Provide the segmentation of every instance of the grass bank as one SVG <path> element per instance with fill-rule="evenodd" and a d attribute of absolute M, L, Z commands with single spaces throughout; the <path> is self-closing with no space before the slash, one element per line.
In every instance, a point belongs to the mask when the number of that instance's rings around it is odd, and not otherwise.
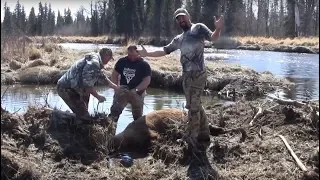
<path fill-rule="evenodd" d="M 47 45 L 31 46 L 31 50 L 27 56 L 27 59 L 18 59 L 18 58 L 5 61 L 2 64 L 1 73 L 1 84 L 8 84 L 19 83 L 26 84 L 35 84 L 39 85 L 44 84 L 55 84 L 57 81 L 72 64 L 75 60 L 82 58 L 86 52 L 82 51 L 61 49 L 61 47 L 53 44 L 49 44 Z M 287 89 L 294 85 L 283 79 L 277 79 L 269 72 L 258 73 L 251 69 L 235 65 L 228 64 L 218 61 L 207 61 L 206 65 L 208 74 L 208 77 L 206 87 L 207 92 L 218 92 L 222 95 L 227 95 L 235 89 L 236 97 L 250 96 L 251 97 L 258 97 L 263 96 L 266 92 L 271 92 L 279 88 Z M 178 90 L 182 91 L 182 71 L 179 59 L 176 55 L 170 55 L 160 58 L 144 58 L 151 65 L 152 71 L 152 78 L 150 87 L 157 88 Z M 107 65 L 105 73 L 109 78 L 116 61 L 112 61 Z M 125 49 L 118 49 L 114 54 L 115 59 L 125 55 Z M 47 46 L 51 47 L 49 52 Z"/>
<path fill-rule="evenodd" d="M 154 143 L 147 157 L 134 159 L 132 167 L 124 167 L 117 158 L 108 157 L 108 135 L 103 127 L 96 125 L 81 125 L 74 128 L 69 127 L 65 129 L 54 128 L 55 124 L 51 122 L 51 112 L 39 107 L 30 107 L 24 115 L 11 114 L 1 107 L 1 179 L 125 179 L 138 179 L 142 180 L 161 179 L 188 179 L 188 172 L 198 172 L 206 168 L 192 165 L 192 161 L 186 165 L 180 163 L 184 155 L 184 146 L 177 142 L 174 135 L 167 139 L 163 133 Z M 209 122 L 225 130 L 227 129 L 242 128 L 244 133 L 224 132 L 211 137 L 211 144 L 206 153 L 206 157 L 210 166 L 216 170 L 222 179 L 319 179 L 319 116 L 315 113 L 319 113 L 319 102 L 309 102 L 301 106 L 295 105 L 282 105 L 274 101 L 267 101 L 263 98 L 252 101 L 239 101 L 234 104 L 224 106 L 220 104 L 215 104 L 205 107 Z M 283 135 L 299 158 L 306 167 L 308 173 L 304 173 L 297 165 L 281 140 L 277 135 Z M 252 127 L 248 125 L 258 111 L 258 107 L 269 111 L 253 121 Z M 183 132 L 186 125 L 177 123 L 172 134 Z"/>
<path fill-rule="evenodd" d="M 254 50 L 272 51 L 283 52 L 311 53 L 319 53 L 319 37 L 299 37 L 291 39 L 290 38 L 286 38 L 248 37 L 250 36 L 242 37 L 226 37 L 222 36 L 220 39 L 213 43 L 207 42 L 205 47 L 211 47 L 221 49 L 231 49 Z M 116 36 L 106 36 L 92 37 L 70 36 L 57 36 L 41 37 L 38 36 L 29 38 L 35 42 L 41 42 L 45 40 L 49 40 L 55 43 L 80 43 L 115 44 L 124 44 L 128 41 L 124 37 Z M 135 40 L 138 44 L 145 44 L 157 46 L 163 46 L 167 44 L 171 41 L 171 38 L 167 38 L 163 37 L 159 39 L 152 37 L 140 37 Z"/>

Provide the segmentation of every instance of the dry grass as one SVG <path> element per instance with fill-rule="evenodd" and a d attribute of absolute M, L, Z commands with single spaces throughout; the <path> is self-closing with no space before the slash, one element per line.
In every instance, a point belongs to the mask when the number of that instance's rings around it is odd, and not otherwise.
<path fill-rule="evenodd" d="M 18 36 L 11 35 L 13 36 L 6 36 L 2 37 L 1 35 L 1 62 L 7 63 L 8 61 L 17 60 L 21 62 L 25 62 L 29 56 L 28 49 L 30 43 L 28 40 L 28 39 Z"/>
<path fill-rule="evenodd" d="M 130 38 L 129 40 L 122 36 L 104 36 L 94 37 L 74 36 L 50 36 L 46 37 L 37 36 L 33 37 L 29 37 L 35 42 L 42 42 L 44 38 L 45 39 L 49 40 L 54 43 L 67 43 L 65 42 L 72 43 L 85 43 L 104 44 L 127 44 L 127 42 L 132 40 Z M 164 45 L 169 42 L 172 40 L 170 39 L 161 37 L 159 42 L 155 37 L 139 37 L 136 41 L 140 44 L 141 44 Z"/>
<path fill-rule="evenodd" d="M 42 60 L 39 59 L 32 61 L 27 64 L 26 66 L 29 68 L 35 67 L 38 66 L 46 66 L 47 64 Z"/>
<path fill-rule="evenodd" d="M 53 67 L 43 66 L 35 66 L 37 67 L 33 67 L 22 69 L 19 71 L 18 72 L 18 76 L 19 82 L 27 84 L 51 84 L 56 83 L 60 76 L 61 71 L 58 69 Z"/>
<path fill-rule="evenodd" d="M 138 179 L 142 180 L 163 179 L 187 179 L 188 166 L 182 166 L 180 160 L 184 153 L 183 148 L 177 142 L 176 133 L 184 132 L 185 124 L 175 124 L 172 132 L 168 131 L 166 136 L 161 136 L 154 144 L 154 148 L 150 155 L 141 159 L 135 159 L 132 167 L 126 168 L 121 165 L 118 159 L 106 159 L 99 146 L 105 144 L 105 132 L 98 126 L 83 125 L 76 128 L 52 130 L 48 129 L 50 114 L 47 110 L 32 107 L 23 116 L 13 115 L 1 109 L 1 160 L 2 164 L 1 173 L 2 179 L 15 177 L 22 179 L 26 177 L 44 179 Z M 217 169 L 222 179 L 303 179 L 303 173 L 298 167 L 280 139 L 275 135 L 280 134 L 285 136 L 291 146 L 308 170 L 318 173 L 319 165 L 319 144 L 319 123 L 310 107 L 319 112 L 319 102 L 311 103 L 307 106 L 299 107 L 280 105 L 273 108 L 273 113 L 265 115 L 255 121 L 253 126 L 248 129 L 247 125 L 255 113 L 254 107 L 268 108 L 277 105 L 277 103 L 264 100 L 255 101 L 240 101 L 228 106 L 222 106 L 206 107 L 210 123 L 217 124 L 224 121 L 224 128 L 229 129 L 243 127 L 247 135 L 244 142 L 240 141 L 241 136 L 237 133 L 224 133 L 211 138 L 211 145 L 207 152 L 209 163 Z M 16 144 L 20 145 L 19 149 Z"/>
<path fill-rule="evenodd" d="M 269 45 L 286 45 L 303 46 L 307 46 L 312 47 L 316 46 L 319 47 L 319 37 L 299 37 L 291 39 L 289 38 L 277 38 L 269 37 L 271 38 L 263 37 L 258 37 L 248 36 L 246 37 L 236 37 L 232 38 L 242 43 L 243 44 L 250 44 Z"/>
<path fill-rule="evenodd" d="M 214 44 L 216 48 L 221 48 L 232 49 L 237 47 L 242 44 L 242 45 L 246 44 L 269 45 L 287 45 L 287 46 L 291 45 L 296 46 L 319 47 L 319 41 L 318 37 L 298 37 L 293 39 L 287 38 L 277 38 L 269 37 L 271 38 L 263 37 L 246 36 L 244 37 L 231 37 L 221 36 Z M 104 36 L 94 37 L 72 36 L 49 36 L 47 37 L 32 37 L 33 40 L 39 42 L 43 41 L 43 39 L 49 40 L 54 43 L 62 43 L 66 42 L 75 43 L 94 43 L 121 44 L 125 44 L 132 39 L 127 40 L 123 37 L 119 36 Z M 166 38 L 162 38 L 159 42 L 153 37 L 139 37 L 139 39 L 134 41 L 138 44 L 163 45 L 169 43 L 171 39 Z"/>
<path fill-rule="evenodd" d="M 29 60 L 35 60 L 41 58 L 41 53 L 39 49 L 34 46 L 30 46 L 28 49 Z"/>
<path fill-rule="evenodd" d="M 20 69 L 21 68 L 23 64 L 22 63 L 15 60 L 13 60 L 9 62 L 9 65 L 10 69 L 15 70 Z"/>

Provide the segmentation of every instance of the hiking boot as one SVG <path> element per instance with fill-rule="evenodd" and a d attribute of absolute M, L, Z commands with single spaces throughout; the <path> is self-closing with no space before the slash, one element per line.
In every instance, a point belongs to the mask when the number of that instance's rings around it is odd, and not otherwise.
<path fill-rule="evenodd" d="M 200 150 L 202 148 L 196 147 L 195 146 L 192 150 L 192 154 L 191 159 L 189 163 L 189 167 L 187 173 L 188 177 L 193 180 L 197 179 L 201 180 L 216 179 L 220 179 L 217 177 L 219 177 L 218 173 L 215 168 L 211 165 L 207 155 L 206 151 Z"/>

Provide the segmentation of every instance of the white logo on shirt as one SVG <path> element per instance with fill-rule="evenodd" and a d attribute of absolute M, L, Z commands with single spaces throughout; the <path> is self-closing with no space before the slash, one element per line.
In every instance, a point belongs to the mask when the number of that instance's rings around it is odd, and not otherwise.
<path fill-rule="evenodd" d="M 135 77 L 135 74 L 136 70 L 135 69 L 125 68 L 124 67 L 123 74 L 126 78 L 127 84 L 129 84 L 129 82 L 133 79 L 131 78 Z"/>

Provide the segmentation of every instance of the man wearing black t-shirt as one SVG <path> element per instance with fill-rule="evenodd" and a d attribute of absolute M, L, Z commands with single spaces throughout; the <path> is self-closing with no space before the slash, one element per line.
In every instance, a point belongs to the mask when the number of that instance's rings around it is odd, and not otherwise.
<path fill-rule="evenodd" d="M 128 55 L 119 59 L 115 65 L 112 75 L 111 79 L 113 83 L 114 83 L 121 87 L 117 90 L 116 90 L 114 95 L 113 102 L 109 116 L 113 120 L 111 133 L 115 134 L 118 119 L 124 108 L 126 107 L 127 103 L 130 103 L 132 107 L 132 111 L 133 119 L 136 120 L 142 116 L 143 112 L 144 99 L 145 91 L 149 85 L 151 80 L 151 69 L 149 64 L 140 57 L 136 47 L 138 46 L 132 45 L 128 47 Z"/>

